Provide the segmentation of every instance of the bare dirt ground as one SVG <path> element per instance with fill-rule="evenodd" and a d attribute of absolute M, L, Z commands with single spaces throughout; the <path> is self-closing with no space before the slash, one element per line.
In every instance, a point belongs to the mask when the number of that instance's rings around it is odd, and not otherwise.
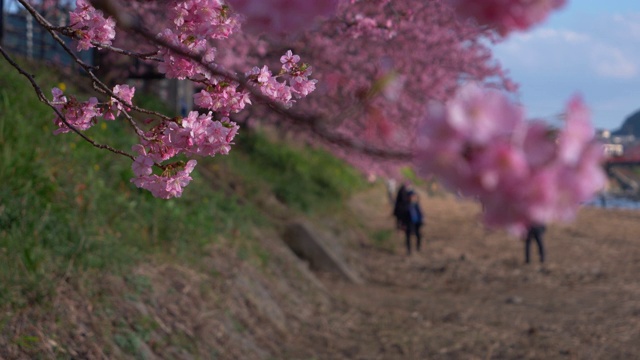
<path fill-rule="evenodd" d="M 478 205 L 448 195 L 422 196 L 421 201 L 427 220 L 422 234 L 426 241 L 421 252 L 405 256 L 403 235 L 394 231 L 386 244 L 374 241 L 372 234 L 391 230 L 394 224 L 383 187 L 378 186 L 355 196 L 348 204 L 352 217 L 337 213 L 335 219 L 314 219 L 315 225 L 342 243 L 334 246 L 367 283 L 355 286 L 325 274 L 314 274 L 285 246 L 276 230 L 257 234 L 269 260 L 263 264 L 240 259 L 231 242 L 213 246 L 194 264 L 178 264 L 160 257 L 138 267 L 125 277 L 85 272 L 60 283 L 51 304 L 3 313 L 0 319 L 0 359 L 282 359 L 317 360 L 350 359 L 640 359 L 640 245 L 640 211 L 607 210 L 584 207 L 573 224 L 550 226 L 545 236 L 548 260 L 543 268 L 538 263 L 524 264 L 523 242 L 502 232 L 488 231 L 477 221 Z M 291 220 L 282 209 L 282 219 Z M 275 215 L 275 204 L 267 204 Z"/>
<path fill-rule="evenodd" d="M 583 208 L 574 224 L 552 225 L 545 234 L 547 261 L 543 268 L 537 262 L 537 249 L 532 247 L 533 261 L 531 265 L 524 265 L 523 242 L 505 233 L 488 231 L 477 222 L 478 206 L 472 203 L 461 201 L 452 196 L 428 197 L 424 194 L 420 200 L 428 221 L 422 232 L 427 241 L 422 251 L 409 257 L 405 255 L 402 233 L 393 233 L 393 249 L 385 250 L 361 239 L 359 245 L 352 247 L 348 257 L 368 283 L 362 286 L 351 285 L 324 277 L 324 283 L 341 303 L 324 321 L 329 332 L 318 333 L 313 352 L 321 359 L 640 359 L 640 285 L 638 277 L 640 269 L 640 211 L 611 210 Z M 364 219 L 366 226 L 382 229 L 393 226 L 388 203 L 380 189 L 356 196 L 349 206 Z M 308 341 L 309 333 L 305 332 L 303 341 Z"/>

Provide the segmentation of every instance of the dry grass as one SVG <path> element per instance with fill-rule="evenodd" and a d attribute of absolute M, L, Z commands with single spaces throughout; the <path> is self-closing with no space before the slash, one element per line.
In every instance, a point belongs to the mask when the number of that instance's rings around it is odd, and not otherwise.
<path fill-rule="evenodd" d="M 313 220 L 338 241 L 348 262 L 368 281 L 364 286 L 354 286 L 322 274 L 312 275 L 301 261 L 289 252 L 273 230 L 257 234 L 270 261 L 261 265 L 242 259 L 223 241 L 202 253 L 197 264 L 180 264 L 164 260 L 139 265 L 126 277 L 89 273 L 57 285 L 55 300 L 48 309 L 30 308 L 0 318 L 3 331 L 11 337 L 0 338 L 0 358 L 180 359 L 640 359 L 640 285 L 636 277 L 640 269 L 640 248 L 637 243 L 640 230 L 640 212 L 584 209 L 574 224 L 550 227 L 546 235 L 548 262 L 543 269 L 538 264 L 524 265 L 522 242 L 503 233 L 486 231 L 476 220 L 478 206 L 444 195 L 421 198 L 428 221 L 423 233 L 427 243 L 422 252 L 409 258 L 404 255 L 402 234 L 394 232 L 383 247 L 369 236 L 394 226 L 383 188 L 376 187 L 355 196 L 346 208 L 353 215 Z"/>
<path fill-rule="evenodd" d="M 395 234 L 395 254 L 372 247 L 366 240 L 354 256 L 361 261 L 361 268 L 370 285 L 362 287 L 352 287 L 337 283 L 332 286 L 359 315 L 350 335 L 360 346 L 353 358 L 378 359 L 587 359 L 640 358 L 640 285 L 636 277 L 640 269 L 640 248 L 637 243 L 640 232 L 640 212 L 586 208 L 581 211 L 576 222 L 563 226 L 551 226 L 545 237 L 548 259 L 546 265 L 524 265 L 523 242 L 504 233 L 486 231 L 476 220 L 479 208 L 474 204 L 443 195 L 439 197 L 422 197 L 422 205 L 427 215 L 427 224 L 423 232 L 428 244 L 421 253 L 408 258 L 404 254 L 403 239 L 400 233 Z M 380 190 L 359 195 L 351 204 L 372 227 L 392 226 L 383 194 Z"/>

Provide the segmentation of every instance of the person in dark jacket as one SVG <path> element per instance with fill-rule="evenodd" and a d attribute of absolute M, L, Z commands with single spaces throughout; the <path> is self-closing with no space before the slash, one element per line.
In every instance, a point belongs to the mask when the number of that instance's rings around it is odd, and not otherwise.
<path fill-rule="evenodd" d="M 411 238 L 414 233 L 416 237 L 416 251 L 420 251 L 421 241 L 420 229 L 423 224 L 423 215 L 419 204 L 417 192 L 409 191 L 408 194 L 409 202 L 404 220 L 406 226 L 405 230 L 406 242 L 407 255 L 411 255 Z"/>
<path fill-rule="evenodd" d="M 408 194 L 409 190 L 407 184 L 403 183 L 399 189 L 397 194 L 393 211 L 393 215 L 396 219 L 396 226 L 398 230 L 405 230 L 406 228 L 405 220 L 407 217 L 408 208 L 409 204 L 409 198 Z"/>
<path fill-rule="evenodd" d="M 545 258 L 544 254 L 543 235 L 546 230 L 546 226 L 539 224 L 534 224 L 528 228 L 525 240 L 525 261 L 528 265 L 530 262 L 530 247 L 532 240 L 535 240 L 537 244 L 540 262 L 540 263 L 544 263 Z"/>

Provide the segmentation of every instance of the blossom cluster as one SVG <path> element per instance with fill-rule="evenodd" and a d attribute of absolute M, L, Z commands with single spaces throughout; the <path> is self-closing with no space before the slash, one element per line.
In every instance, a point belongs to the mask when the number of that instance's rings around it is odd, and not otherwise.
<path fill-rule="evenodd" d="M 165 75 L 166 78 L 173 78 L 183 80 L 188 78 L 209 77 L 208 72 L 204 66 L 190 58 L 182 55 L 168 48 L 159 48 L 159 54 L 163 60 L 159 65 L 158 70 Z M 176 33 L 170 29 L 166 29 L 158 35 L 158 38 L 166 43 L 179 49 L 184 52 L 195 56 L 204 55 L 203 58 L 208 60 L 208 62 L 213 62 L 215 55 L 215 51 L 209 51 L 207 54 L 207 43 L 205 39 L 199 39 L 190 37 Z"/>
<path fill-rule="evenodd" d="M 305 97 L 315 90 L 315 85 L 318 80 L 311 80 L 307 77 L 312 74 L 312 68 L 304 63 L 300 63 L 300 57 L 293 54 L 290 49 L 279 59 L 282 64 L 280 72 L 274 76 L 265 65 L 261 68 L 255 67 L 244 75 L 251 81 L 259 85 L 262 93 L 271 99 L 287 107 L 291 107 L 295 101 L 294 98 L 299 99 Z M 276 81 L 278 77 L 284 77 L 288 78 L 288 83 Z"/>
<path fill-rule="evenodd" d="M 135 177 L 130 181 L 138 187 L 149 190 L 153 196 L 160 198 L 167 199 L 181 196 L 183 188 L 189 184 L 192 179 L 189 175 L 197 164 L 197 160 L 189 160 L 186 164 L 179 162 L 166 166 L 162 174 L 158 175 L 152 173 L 152 167 L 154 164 L 153 156 L 147 153 L 143 145 L 137 144 L 132 149 L 138 153 L 138 155 L 132 165 Z"/>
<path fill-rule="evenodd" d="M 133 145 L 133 151 L 138 154 L 132 166 L 135 177 L 131 181 L 137 186 L 151 191 L 154 196 L 161 198 L 181 197 L 182 188 L 188 184 L 191 179 L 188 175 L 196 165 L 195 160 L 191 160 L 184 165 L 180 163 L 167 165 L 161 176 L 152 174 L 152 167 L 177 155 L 182 153 L 188 156 L 214 156 L 218 154 L 228 154 L 234 138 L 238 130 L 238 125 L 226 118 L 219 120 L 214 120 L 211 113 L 203 114 L 193 111 L 183 118 L 177 118 L 171 122 L 162 122 L 147 132 L 139 144 Z"/>
<path fill-rule="evenodd" d="M 77 50 L 86 50 L 95 46 L 92 42 L 107 45 L 111 45 L 112 41 L 115 37 L 115 22 L 111 17 L 105 18 L 101 10 L 97 10 L 86 0 L 77 0 L 75 10 L 70 13 L 70 26 L 79 41 L 78 43 Z"/>
<path fill-rule="evenodd" d="M 202 114 L 192 111 L 184 118 L 180 117 L 161 122 L 142 135 L 140 144 L 134 145 L 132 149 L 136 154 L 132 167 L 135 176 L 131 181 L 137 186 L 151 191 L 154 196 L 167 199 L 181 196 L 183 187 L 187 185 L 191 179 L 189 175 L 197 163 L 193 159 L 186 163 L 180 162 L 162 165 L 162 163 L 180 154 L 188 156 L 214 156 L 218 154 L 228 154 L 239 127 L 227 117 L 215 121 L 212 113 Z M 136 89 L 127 85 L 116 85 L 112 92 L 118 99 L 112 97 L 107 103 L 99 103 L 95 96 L 83 103 L 73 98 L 68 99 L 58 87 L 52 90 L 53 98 L 52 103 L 70 125 L 79 130 L 84 131 L 95 125 L 100 117 L 106 120 L 114 120 L 123 111 L 128 111 Z M 57 116 L 53 121 L 58 127 L 53 134 L 65 133 L 72 130 Z M 160 175 L 152 174 L 155 165 L 163 170 Z"/>
<path fill-rule="evenodd" d="M 219 67 L 214 63 L 216 50 L 207 43 L 210 39 L 224 39 L 231 35 L 238 26 L 238 18 L 231 14 L 228 7 L 218 0 L 190 0 L 188 1 L 175 1 L 170 8 L 169 15 L 174 28 L 165 30 L 158 35 L 160 39 L 192 56 L 190 57 L 167 48 L 160 48 L 159 52 L 163 60 L 158 69 L 168 78 L 187 79 L 198 81 L 203 87 L 200 92 L 194 95 L 194 102 L 196 106 L 219 113 L 225 116 L 242 111 L 246 105 L 251 103 L 248 90 L 240 88 L 240 83 L 221 76 L 213 76 L 206 66 Z M 278 75 L 273 76 L 266 66 L 261 69 L 257 67 L 245 74 L 254 83 L 260 86 L 262 93 L 271 99 L 289 107 L 294 103 L 293 99 L 305 97 L 315 89 L 316 80 L 310 80 L 311 68 L 306 64 L 298 64 L 301 58 L 289 51 L 281 58 L 282 68 Z M 276 81 L 277 77 L 288 77 L 289 83 Z M 200 58 L 202 61 L 195 61 L 192 57 Z"/>
<path fill-rule="evenodd" d="M 354 38 L 362 37 L 373 38 L 373 37 L 390 40 L 394 38 L 397 34 L 396 24 L 390 19 L 386 19 L 381 22 L 378 19 L 366 16 L 360 12 L 353 14 L 349 14 L 345 19 L 345 21 L 348 26 L 348 30 L 344 34 Z"/>
<path fill-rule="evenodd" d="M 209 81 L 209 85 L 193 96 L 195 105 L 208 110 L 219 112 L 225 116 L 230 114 L 239 112 L 244 109 L 246 105 L 251 103 L 248 91 L 238 91 L 239 84 L 234 81 L 226 81 L 220 77 L 214 77 Z"/>
<path fill-rule="evenodd" d="M 137 129 L 141 142 L 132 148 L 135 154 L 132 166 L 135 177 L 131 181 L 137 186 L 151 191 L 154 196 L 162 198 L 181 196 L 182 189 L 192 179 L 189 175 L 195 166 L 197 161 L 162 163 L 180 154 L 187 156 L 211 156 L 228 153 L 239 127 L 227 117 L 242 110 L 250 103 L 250 92 L 234 79 L 212 73 L 211 69 L 222 68 L 215 62 L 216 50 L 208 41 L 228 38 L 239 26 L 239 19 L 222 0 L 174 0 L 167 4 L 169 25 L 156 36 L 166 46 L 159 46 L 158 55 L 162 60 L 158 68 L 167 78 L 186 79 L 197 82 L 204 88 L 194 96 L 194 104 L 210 111 L 204 114 L 190 112 L 187 116 L 163 120 L 147 131 Z M 259 87 L 266 96 L 289 107 L 297 99 L 305 97 L 315 89 L 316 80 L 310 80 L 311 66 L 299 62 L 301 58 L 289 51 L 281 58 L 282 68 L 275 77 L 263 66 L 261 77 L 249 75 L 249 82 Z M 112 91 L 113 95 L 107 103 L 99 104 L 95 97 L 86 102 L 79 102 L 73 98 L 69 102 L 58 88 L 52 89 L 54 106 L 59 110 L 69 124 L 78 130 L 86 130 L 95 124 L 98 116 L 108 120 L 115 120 L 123 111 L 129 112 L 136 88 L 117 84 Z M 95 44 L 110 44 L 115 35 L 114 22 L 111 18 L 105 19 L 102 13 L 91 6 L 87 0 L 76 0 L 77 7 L 71 14 L 71 32 L 79 41 L 78 50 L 88 49 Z M 54 121 L 58 127 L 55 133 L 70 132 L 63 120 L 57 117 Z M 154 166 L 163 170 L 159 175 L 153 173 Z M 286 78 L 285 82 L 276 81 L 280 77 Z"/>
<path fill-rule="evenodd" d="M 128 107 L 124 106 L 119 100 L 112 97 L 109 102 L 103 104 L 99 102 L 97 98 L 91 97 L 88 101 L 82 102 L 73 97 L 68 98 L 63 95 L 63 91 L 57 87 L 52 89 L 53 100 L 52 101 L 53 106 L 61 113 L 69 124 L 78 130 L 83 131 L 88 129 L 97 123 L 97 118 L 102 117 L 106 120 L 113 120 L 120 115 L 120 111 L 129 111 Z M 130 105 L 136 89 L 127 85 L 116 85 L 112 91 L 114 95 L 125 102 L 125 104 Z M 54 131 L 54 134 L 66 133 L 72 131 L 62 120 L 59 116 L 55 116 L 54 123 L 59 128 Z"/>
<path fill-rule="evenodd" d="M 175 122 L 171 122 L 162 127 L 161 135 L 156 137 L 161 143 L 174 149 L 178 153 L 182 152 L 188 155 L 213 156 L 217 154 L 228 154 L 233 140 L 238 130 L 238 125 L 226 117 L 219 120 L 213 119 L 211 111 L 207 114 L 200 114 L 192 110 L 187 117 L 179 119 Z M 144 141 L 151 149 L 156 149 L 152 142 Z M 155 128 L 149 134 L 154 134 Z M 164 151 L 156 152 L 161 155 Z"/>
<path fill-rule="evenodd" d="M 98 105 L 98 99 L 92 96 L 87 102 L 80 102 L 73 97 L 67 98 L 58 87 L 52 89 L 53 100 L 52 102 L 54 106 L 64 117 L 69 124 L 78 130 L 87 130 L 95 124 L 97 116 L 101 116 L 102 112 Z M 66 133 L 72 131 L 62 120 L 58 115 L 53 120 L 58 129 L 54 130 L 54 134 Z"/>
<path fill-rule="evenodd" d="M 240 84 L 236 81 L 212 75 L 205 65 L 219 67 L 214 63 L 216 50 L 206 42 L 211 39 L 224 39 L 230 36 L 238 26 L 237 16 L 231 15 L 229 8 L 218 0 L 191 0 L 187 1 L 176 1 L 170 8 L 170 17 L 176 28 L 163 30 L 157 37 L 189 54 L 201 59 L 201 63 L 167 48 L 160 48 L 159 53 L 164 59 L 158 69 L 168 78 L 187 79 L 195 80 L 203 85 L 203 89 L 194 96 L 194 104 L 202 108 L 220 113 L 225 116 L 242 111 L 246 105 L 251 103 L 248 90 L 240 89 Z M 279 73 L 274 76 L 265 65 L 262 69 L 255 67 L 245 74 L 253 83 L 259 86 L 263 94 L 286 107 L 292 106 L 295 100 L 306 96 L 315 90 L 316 80 L 310 80 L 311 67 L 303 63 L 299 63 L 300 57 L 289 50 L 281 59 L 282 67 Z M 278 77 L 288 77 L 289 83 L 276 81 Z"/>
<path fill-rule="evenodd" d="M 480 24 L 487 25 L 497 30 L 501 35 L 505 35 L 513 31 L 518 31 L 525 30 L 545 20 L 549 13 L 554 10 L 558 9 L 564 5 L 567 0 L 485 0 L 481 1 L 473 0 L 454 0 L 458 10 L 461 14 L 475 18 Z"/>
<path fill-rule="evenodd" d="M 220 39 L 224 39 L 231 35 L 239 26 L 239 22 L 237 16 L 232 16 L 229 7 L 220 0 L 188 0 L 186 1 L 176 1 L 169 9 L 169 17 L 176 26 L 176 30 L 185 35 L 199 38 Z"/>
<path fill-rule="evenodd" d="M 464 195 L 478 199 L 482 203 L 484 220 L 487 225 L 495 227 L 505 227 L 517 233 L 534 224 L 544 224 L 557 220 L 565 221 L 573 218 L 580 203 L 589 199 L 604 186 L 605 177 L 601 164 L 603 157 L 603 148 L 594 139 L 594 131 L 590 123 L 588 110 L 578 97 L 571 99 L 565 112 L 565 126 L 561 129 L 554 129 L 542 121 L 526 121 L 521 107 L 513 103 L 503 94 L 495 90 L 484 89 L 472 83 L 463 87 L 446 105 L 437 102 L 429 105 L 427 115 L 420 128 L 414 162 L 420 173 L 439 177 L 445 186 Z"/>
<path fill-rule="evenodd" d="M 167 28 L 158 34 L 158 38 L 186 53 L 201 59 L 207 65 L 214 63 L 216 49 L 208 45 L 208 40 L 221 39 L 227 39 L 239 26 L 238 16 L 232 14 L 228 6 L 219 0 L 191 0 L 177 1 L 170 3 L 168 15 L 173 28 Z M 164 59 L 159 68 L 168 78 L 203 80 L 211 77 L 205 66 L 189 57 L 185 56 L 167 48 L 161 47 L 159 53 Z"/>

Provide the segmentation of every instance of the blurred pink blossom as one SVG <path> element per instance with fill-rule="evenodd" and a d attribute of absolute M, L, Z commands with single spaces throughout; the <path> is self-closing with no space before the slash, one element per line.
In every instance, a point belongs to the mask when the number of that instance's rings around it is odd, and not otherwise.
<path fill-rule="evenodd" d="M 421 175 L 437 175 L 446 187 L 478 200 L 483 204 L 483 217 L 486 224 L 493 227 L 505 227 L 519 234 L 532 224 L 573 219 L 580 203 L 588 200 L 604 186 L 605 178 L 601 163 L 603 159 L 602 146 L 594 140 L 594 132 L 589 120 L 589 113 L 579 96 L 570 100 L 566 110 L 566 126 L 560 130 L 551 128 L 540 121 L 525 121 L 522 109 L 517 105 L 510 103 L 506 96 L 493 90 L 482 89 L 473 83 L 460 89 L 455 97 L 445 104 L 434 103 L 429 106 L 426 117 L 420 127 L 414 162 Z"/>
<path fill-rule="evenodd" d="M 520 31 L 525 30 L 545 20 L 550 12 L 559 9 L 565 4 L 566 0 L 462 0 L 452 0 L 461 15 L 474 17 L 480 24 L 489 26 L 497 30 L 501 35 L 505 35 L 513 31 Z"/>

